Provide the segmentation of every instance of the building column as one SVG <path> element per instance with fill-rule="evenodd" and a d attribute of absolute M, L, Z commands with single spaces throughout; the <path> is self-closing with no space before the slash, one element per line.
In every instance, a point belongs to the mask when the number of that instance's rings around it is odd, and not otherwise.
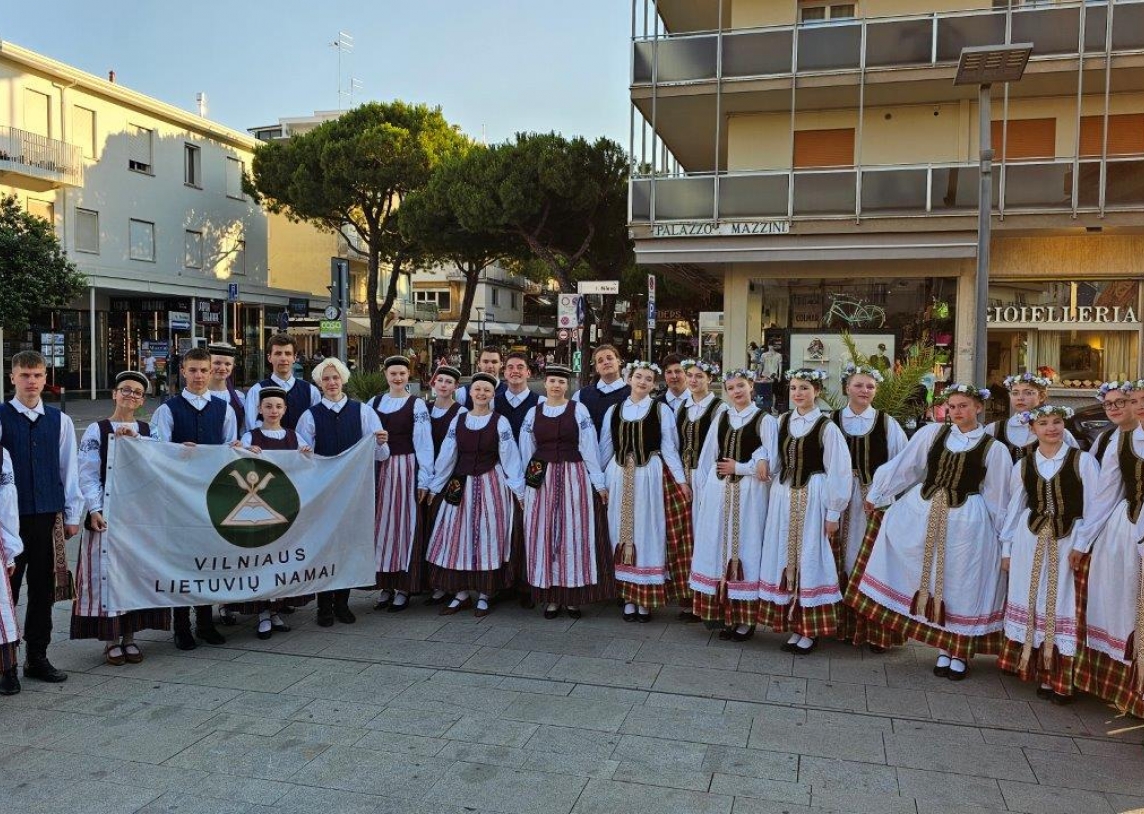
<path fill-rule="evenodd" d="M 724 300 L 723 369 L 728 370 L 746 367 L 747 362 L 746 346 L 749 341 L 750 280 L 749 275 L 740 266 L 728 265 L 724 274 Z"/>
<path fill-rule="evenodd" d="M 97 397 L 97 384 L 96 377 L 98 368 L 97 361 L 97 335 L 96 287 L 92 286 L 89 290 L 89 337 L 90 341 L 89 364 L 90 398 L 95 401 Z"/>
<path fill-rule="evenodd" d="M 978 317 L 985 319 L 985 314 L 977 315 L 975 305 L 976 291 L 975 286 L 976 272 L 974 263 L 964 262 L 957 280 L 957 293 L 954 337 L 955 349 L 953 376 L 955 382 L 971 383 L 978 387 L 987 387 L 987 382 L 971 382 L 978 352 L 986 355 L 987 348 L 976 348 L 975 335 Z"/>

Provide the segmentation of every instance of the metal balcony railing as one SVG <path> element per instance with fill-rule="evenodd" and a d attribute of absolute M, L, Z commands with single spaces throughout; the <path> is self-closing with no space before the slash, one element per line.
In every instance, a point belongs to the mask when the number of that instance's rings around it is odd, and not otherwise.
<path fill-rule="evenodd" d="M 77 146 L 9 126 L 0 126 L 0 172 L 11 172 L 36 178 L 60 186 L 82 186 L 83 180 L 82 150 Z"/>
<path fill-rule="evenodd" d="M 630 183 L 630 219 L 633 224 L 685 221 L 856 218 L 974 215 L 978 206 L 978 164 L 966 163 L 823 168 L 634 178 Z M 1144 156 L 1123 157 L 1039 160 L 1003 163 L 994 167 L 994 209 L 1000 213 L 1144 211 Z"/>
<path fill-rule="evenodd" d="M 990 8 L 899 17 L 867 18 L 693 34 L 638 37 L 633 41 L 632 85 L 665 85 L 790 75 L 794 73 L 866 71 L 956 63 L 963 47 L 1022 42 L 1034 42 L 1033 59 L 1061 57 L 1144 50 L 1144 0 L 1114 0 L 1109 21 L 1110 2 L 1076 2 L 997 9 Z"/>

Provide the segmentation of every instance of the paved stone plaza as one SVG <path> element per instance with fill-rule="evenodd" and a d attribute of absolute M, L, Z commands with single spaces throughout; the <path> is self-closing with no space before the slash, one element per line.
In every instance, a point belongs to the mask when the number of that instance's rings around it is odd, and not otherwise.
<path fill-rule="evenodd" d="M 356 594 L 357 625 L 316 628 L 311 605 L 289 618 L 295 630 L 260 642 L 249 623 L 227 630 L 228 645 L 179 653 L 168 638 L 142 642 L 147 659 L 140 666 L 107 666 L 98 643 L 57 641 L 51 658 L 72 674 L 62 686 L 25 681 L 22 695 L 0 700 L 0 811 L 33 814 L 74 810 L 86 814 L 292 812 L 486 812 L 564 814 L 715 812 L 742 814 L 1017 812 L 1094 814 L 1144 809 L 1144 724 L 1116 716 L 1090 698 L 1064 709 L 1036 699 L 1030 687 L 998 674 L 992 659 L 978 659 L 969 679 L 959 684 L 932 676 L 930 650 L 913 646 L 879 657 L 830 642 L 807 658 L 780 653 L 778 637 L 764 633 L 741 645 L 718 641 L 712 632 L 662 613 L 650 624 L 624 624 L 613 606 L 590 607 L 582 620 L 553 620 L 505 603 L 480 622 L 467 613 L 445 618 L 418 602 L 404 614 L 374 613 L 367 594 Z M 66 605 L 57 605 L 57 638 L 67 630 Z"/>

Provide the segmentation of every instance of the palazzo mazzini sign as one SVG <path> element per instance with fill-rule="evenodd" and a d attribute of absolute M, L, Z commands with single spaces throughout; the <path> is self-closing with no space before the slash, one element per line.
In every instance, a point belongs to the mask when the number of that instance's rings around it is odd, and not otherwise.
<path fill-rule="evenodd" d="M 1135 307 L 1081 306 L 1074 308 L 1051 306 L 1027 306 L 1006 305 L 990 307 L 987 312 L 987 320 L 989 324 L 1001 325 L 1014 324 L 1042 324 L 1046 323 L 1065 324 L 1071 323 L 1106 324 L 1137 323 L 1138 317 Z"/>
<path fill-rule="evenodd" d="M 766 221 L 742 221 L 718 223 L 714 222 L 680 222 L 651 224 L 651 238 L 689 237 L 693 236 L 700 237 L 734 236 L 745 235 L 766 235 L 789 234 L 791 226 L 790 221 L 782 220 L 770 220 Z"/>

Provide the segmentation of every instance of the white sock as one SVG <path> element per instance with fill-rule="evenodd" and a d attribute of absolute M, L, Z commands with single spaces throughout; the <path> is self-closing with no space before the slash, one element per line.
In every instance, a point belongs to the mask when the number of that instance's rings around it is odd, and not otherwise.
<path fill-rule="evenodd" d="M 788 640 L 786 644 L 792 645 L 796 645 L 800 640 L 802 638 L 800 634 L 793 633 Z"/>
<path fill-rule="evenodd" d="M 749 632 L 752 626 L 745 624 L 741 624 L 736 627 L 736 632 L 740 634 L 745 634 Z"/>
<path fill-rule="evenodd" d="M 549 603 L 546 608 L 546 611 L 551 612 L 557 611 L 559 608 L 558 604 L 554 603 Z"/>
<path fill-rule="evenodd" d="M 937 659 L 936 666 L 939 667 L 947 667 L 950 665 L 951 661 L 949 654 L 941 650 Z"/>
<path fill-rule="evenodd" d="M 641 615 L 650 615 L 650 611 L 647 607 L 643 606 L 637 606 L 638 613 Z"/>
<path fill-rule="evenodd" d="M 486 594 L 482 593 L 478 595 L 477 605 L 477 609 L 483 610 L 487 610 L 489 605 L 489 598 Z"/>
<path fill-rule="evenodd" d="M 807 649 L 813 645 L 814 641 L 813 639 L 804 636 L 800 636 L 797 646 L 800 649 Z"/>
<path fill-rule="evenodd" d="M 405 605 L 408 600 L 408 595 L 403 592 L 397 592 L 393 600 L 393 604 L 397 606 L 401 606 Z"/>
<path fill-rule="evenodd" d="M 389 601 L 392 597 L 392 592 L 387 589 L 381 591 L 378 598 L 378 602 L 381 603 Z"/>
<path fill-rule="evenodd" d="M 260 612 L 259 617 L 259 621 L 269 621 L 271 617 L 271 613 L 268 609 Z"/>
<path fill-rule="evenodd" d="M 281 617 L 278 613 L 272 613 L 270 616 L 270 620 L 273 625 L 283 625 L 285 624 Z"/>
<path fill-rule="evenodd" d="M 446 593 L 446 591 L 439 589 L 435 589 L 432 594 L 432 599 L 438 600 L 444 597 Z"/>
<path fill-rule="evenodd" d="M 952 658 L 949 665 L 951 672 L 965 672 L 967 665 L 965 661 L 957 658 Z"/>
<path fill-rule="evenodd" d="M 629 602 L 624 605 L 623 614 L 631 614 L 636 612 L 636 605 Z"/>

